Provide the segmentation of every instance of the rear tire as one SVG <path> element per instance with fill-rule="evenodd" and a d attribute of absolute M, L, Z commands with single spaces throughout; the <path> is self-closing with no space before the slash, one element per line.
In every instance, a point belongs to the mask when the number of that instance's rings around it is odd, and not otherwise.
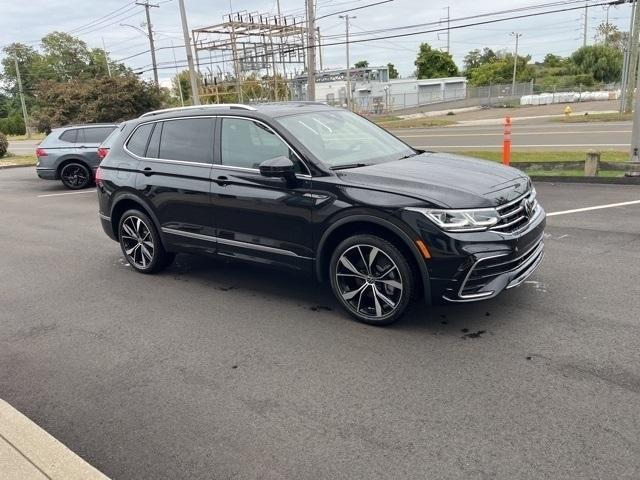
<path fill-rule="evenodd" d="M 90 171 L 87 166 L 79 162 L 70 162 L 63 166 L 60 171 L 60 177 L 63 184 L 67 189 L 77 190 L 86 188 L 92 183 L 92 176 Z"/>
<path fill-rule="evenodd" d="M 166 251 L 163 246 L 157 230 L 151 219 L 144 213 L 134 208 L 125 212 L 120 219 L 118 226 L 118 238 L 124 256 L 128 263 L 137 271 L 144 274 L 158 272 L 170 265 L 175 258 L 175 254 Z"/>
<path fill-rule="evenodd" d="M 413 297 L 416 284 L 411 266 L 401 251 L 391 243 L 384 239 L 373 235 L 364 234 L 351 237 L 341 242 L 334 251 L 330 261 L 330 276 L 333 293 L 346 310 L 358 320 L 364 323 L 380 326 L 388 325 L 398 320 L 405 312 Z"/>

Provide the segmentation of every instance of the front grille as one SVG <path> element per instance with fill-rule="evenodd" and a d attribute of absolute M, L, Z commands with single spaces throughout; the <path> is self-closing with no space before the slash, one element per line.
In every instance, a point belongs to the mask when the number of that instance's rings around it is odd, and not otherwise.
<path fill-rule="evenodd" d="M 488 284 L 496 278 L 507 273 L 513 273 L 514 277 L 511 281 L 507 288 L 517 285 L 517 281 L 522 277 L 524 279 L 541 259 L 544 245 L 541 238 L 536 245 L 520 256 L 512 259 L 505 260 L 506 255 L 491 257 L 486 257 L 477 261 L 468 274 L 460 291 L 460 297 L 473 296 L 482 295 L 483 291 Z"/>
<path fill-rule="evenodd" d="M 533 216 L 538 207 L 535 190 L 532 189 L 517 199 L 495 208 L 501 217 L 499 222 L 491 228 L 491 230 L 506 233 L 513 233 L 525 227 Z"/>

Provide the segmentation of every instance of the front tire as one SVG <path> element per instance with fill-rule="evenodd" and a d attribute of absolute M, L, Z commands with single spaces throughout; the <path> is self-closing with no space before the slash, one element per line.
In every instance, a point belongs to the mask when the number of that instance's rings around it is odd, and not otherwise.
<path fill-rule="evenodd" d="M 166 268 L 173 260 L 176 254 L 166 252 L 153 222 L 146 214 L 138 210 L 133 209 L 125 212 L 120 219 L 118 227 L 118 238 L 124 256 L 128 263 L 137 271 L 143 273 L 154 273 Z"/>
<path fill-rule="evenodd" d="M 332 290 L 337 299 L 350 314 L 363 323 L 380 326 L 388 325 L 398 320 L 405 312 L 413 297 L 415 282 L 410 264 L 401 251 L 391 243 L 384 239 L 373 235 L 364 234 L 348 238 L 339 244 L 335 250 L 330 261 L 330 274 Z"/>
<path fill-rule="evenodd" d="M 64 165 L 60 171 L 60 178 L 64 186 L 69 189 L 76 190 L 87 188 L 91 184 L 92 178 L 90 170 L 83 164 L 78 162 L 71 162 Z"/>

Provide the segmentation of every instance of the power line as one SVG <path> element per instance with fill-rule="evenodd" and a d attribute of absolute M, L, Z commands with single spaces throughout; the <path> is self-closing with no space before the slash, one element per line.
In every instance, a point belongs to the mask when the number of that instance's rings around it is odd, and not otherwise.
<path fill-rule="evenodd" d="M 83 30 L 88 27 L 92 26 L 97 23 L 100 23 L 101 20 L 112 16 L 118 12 L 126 8 L 131 6 L 134 2 L 129 1 L 123 6 L 98 18 L 91 21 L 78 27 L 76 27 L 66 32 L 66 33 L 71 34 L 78 31 Z"/>
<path fill-rule="evenodd" d="M 583 5 L 557 9 L 518 15 L 463 24 L 450 26 L 449 28 L 453 30 L 509 21 L 552 14 L 578 10 L 584 8 L 583 0 L 576 0 L 568 2 L 553 2 L 554 4 L 579 3 Z M 349 43 L 361 43 L 392 39 L 445 31 L 447 27 L 439 27 L 433 29 L 382 36 L 361 39 L 349 40 Z M 325 43 L 321 46 L 325 47 L 330 46 L 343 45 L 347 43 L 346 41 L 336 41 L 338 42 Z M 307 45 L 303 47 L 293 47 L 282 52 L 287 53 L 309 48 Z M 599 6 L 611 4 L 615 4 L 616 0 L 609 1 L 592 4 L 589 6 Z M 488 16 L 493 14 L 488 13 L 474 16 L 475 18 Z M 262 55 L 255 55 L 246 58 L 260 58 Z M 414 28 L 413 25 L 408 27 L 397 27 L 397 29 L 406 28 Z M 150 70 L 144 70 L 138 73 L 144 73 Z M 513 9 L 518 10 L 522 11 L 522 9 Z M 433 22 L 437 24 L 440 22 Z"/>

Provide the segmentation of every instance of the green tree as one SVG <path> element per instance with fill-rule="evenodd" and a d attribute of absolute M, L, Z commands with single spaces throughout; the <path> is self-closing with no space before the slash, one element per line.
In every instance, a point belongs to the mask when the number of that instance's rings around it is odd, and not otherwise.
<path fill-rule="evenodd" d="M 546 67 L 554 68 L 561 67 L 563 63 L 563 57 L 551 53 L 547 53 L 549 54 L 546 54 L 543 61 L 543 65 Z"/>
<path fill-rule="evenodd" d="M 497 57 L 496 53 L 490 48 L 486 47 L 483 50 L 475 49 L 468 52 L 463 61 L 464 65 L 465 74 L 470 75 L 472 71 L 484 64 L 494 61 Z"/>
<path fill-rule="evenodd" d="M 438 50 L 432 49 L 430 45 L 426 43 L 422 43 L 416 60 L 414 63 L 417 68 L 416 73 L 417 78 L 422 79 L 446 77 L 456 76 L 459 72 L 450 54 Z"/>
<path fill-rule="evenodd" d="M 387 65 L 389 74 L 389 79 L 395 79 L 399 78 L 399 73 L 398 71 L 392 63 L 388 63 Z"/>
<path fill-rule="evenodd" d="M 369 62 L 366 60 L 363 60 L 359 61 L 354 64 L 354 68 L 366 68 L 369 66 Z"/>
<path fill-rule="evenodd" d="M 511 83 L 513 78 L 513 73 L 514 57 L 512 53 L 506 54 L 503 53 L 498 55 L 495 60 L 481 65 L 471 72 L 468 77 L 471 84 L 476 86 L 480 86 L 503 83 Z M 531 56 L 518 56 L 517 61 L 517 70 L 516 81 L 521 82 L 529 81 L 535 77 L 535 70 L 533 66 L 529 64 Z"/>
<path fill-rule="evenodd" d="M 43 57 L 32 47 L 18 43 L 13 43 L 3 48 L 4 57 L 1 62 L 2 68 L 0 75 L 0 81 L 5 84 L 5 89 L 9 96 L 10 111 L 19 108 L 18 87 L 15 60 L 17 58 L 19 68 L 27 105 L 30 109 L 33 103 L 33 92 L 37 83 L 43 79 L 47 78 L 46 67 Z"/>
<path fill-rule="evenodd" d="M 75 123 L 116 122 L 136 117 L 145 112 L 159 108 L 164 100 L 162 91 L 158 90 L 153 84 L 141 81 L 134 75 L 107 77 L 82 80 L 72 80 L 62 83 L 51 81 L 45 81 L 40 84 L 36 93 L 41 106 L 32 115 L 32 120 L 39 131 L 49 131 L 55 127 L 67 124 Z"/>
<path fill-rule="evenodd" d="M 622 71 L 623 57 L 623 53 L 616 48 L 609 45 L 601 44 L 596 44 L 583 47 L 574 52 L 570 57 L 576 74 L 591 74 L 596 81 L 603 82 L 614 82 L 619 80 Z"/>
<path fill-rule="evenodd" d="M 0 132 L 0 158 L 1 158 L 6 155 L 6 154 L 8 150 L 8 141 L 4 133 Z"/>

